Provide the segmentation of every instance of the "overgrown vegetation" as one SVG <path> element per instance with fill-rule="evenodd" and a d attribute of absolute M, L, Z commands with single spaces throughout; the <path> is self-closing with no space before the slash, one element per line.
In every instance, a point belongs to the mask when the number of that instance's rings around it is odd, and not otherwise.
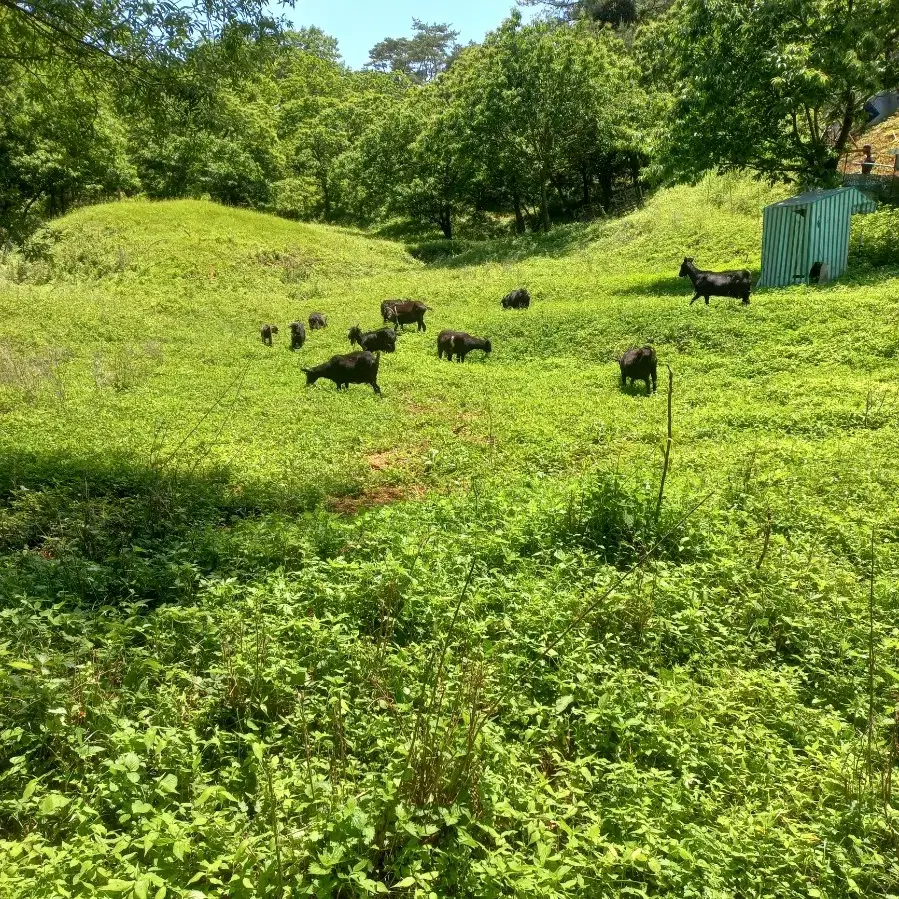
<path fill-rule="evenodd" d="M 63 0 L 38 4 L 9 0 L 0 5 L 0 38 L 7 49 L 0 61 L 0 242 L 22 243 L 40 223 L 81 205 L 115 197 L 206 198 L 298 219 L 371 226 L 399 217 L 446 239 L 549 230 L 553 224 L 596 220 L 638 207 L 647 191 L 663 183 L 693 181 L 709 170 L 749 169 L 768 181 L 818 186 L 836 182 L 838 159 L 866 121 L 865 98 L 896 83 L 898 0 L 872 0 L 862 11 L 853 0 L 801 0 L 755 4 L 685 0 L 533 0 L 550 13 L 526 24 L 517 9 L 479 44 L 460 47 L 449 25 L 413 20 L 414 36 L 381 40 L 371 50 L 369 66 L 356 72 L 342 62 L 337 41 L 315 28 L 287 31 L 258 0 L 174 3 L 169 0 L 102 0 L 82 10 Z"/>
<path fill-rule="evenodd" d="M 751 305 L 688 306 L 689 289 L 673 275 L 688 249 L 704 265 L 758 268 L 760 209 L 775 196 L 752 181 L 712 179 L 658 194 L 646 208 L 622 220 L 464 246 L 425 265 L 391 242 L 194 201 L 120 203 L 82 210 L 59 221 L 0 267 L 0 895 L 215 897 L 438 895 L 884 897 L 899 895 L 893 772 L 897 759 L 897 520 L 896 264 L 882 248 L 888 213 L 857 222 L 852 269 L 838 284 L 754 293 Z M 426 298 L 430 331 L 401 335 L 397 353 L 381 357 L 383 400 L 364 390 L 305 389 L 299 367 L 347 347 L 346 328 L 376 324 L 384 296 Z M 674 370 L 672 463 L 659 501 L 666 398 L 619 388 L 615 352 L 649 342 Z M 456 366 L 436 360 L 434 334 L 449 325 L 492 337 L 491 359 Z M 316 309 L 330 318 L 299 353 L 260 345 L 258 323 L 303 318 Z M 535 296 L 528 312 L 502 312 L 499 297 L 521 283 Z"/>

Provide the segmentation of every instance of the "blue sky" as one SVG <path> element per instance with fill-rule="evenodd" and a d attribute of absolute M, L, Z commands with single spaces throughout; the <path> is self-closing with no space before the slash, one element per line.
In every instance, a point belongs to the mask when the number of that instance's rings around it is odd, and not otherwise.
<path fill-rule="evenodd" d="M 460 32 L 459 41 L 479 40 L 508 16 L 511 9 L 515 7 L 515 0 L 370 0 L 296 0 L 293 9 L 285 8 L 284 15 L 297 26 L 315 25 L 338 39 L 341 52 L 346 63 L 357 69 L 367 61 L 369 48 L 385 37 L 410 36 L 413 16 L 425 22 L 447 22 Z M 525 16 L 532 10 L 524 9 Z"/>

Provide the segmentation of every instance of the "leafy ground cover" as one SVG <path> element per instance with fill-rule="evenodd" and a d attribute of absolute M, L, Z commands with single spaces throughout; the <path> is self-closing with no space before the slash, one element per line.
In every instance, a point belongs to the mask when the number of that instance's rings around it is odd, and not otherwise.
<path fill-rule="evenodd" d="M 0 285 L 0 617 L 0 896 L 440 895 L 890 897 L 899 894 L 892 771 L 897 755 L 897 361 L 898 280 L 890 212 L 856 223 L 852 270 L 835 285 L 756 293 L 750 305 L 688 306 L 689 287 L 673 276 L 684 254 L 705 266 L 759 266 L 760 209 L 772 194 L 742 180 L 712 179 L 663 193 L 628 218 L 531 237 L 407 253 L 401 245 L 344 230 L 297 224 L 200 202 L 126 203 L 80 210 L 3 263 Z M 307 388 L 300 367 L 347 348 L 346 329 L 377 325 L 381 299 L 418 296 L 430 304 L 427 334 L 407 332 L 381 363 L 382 400 L 366 389 Z M 674 371 L 672 458 L 660 504 L 667 371 L 656 396 L 619 388 L 615 353 L 648 342 Z M 492 338 L 492 357 L 456 366 L 436 359 L 435 337 L 446 326 Z M 330 323 L 292 355 L 282 326 L 317 309 Z M 526 313 L 502 312 L 499 297 L 525 283 L 536 299 Z M 263 320 L 282 324 L 281 340 L 267 350 L 257 336 Z"/>

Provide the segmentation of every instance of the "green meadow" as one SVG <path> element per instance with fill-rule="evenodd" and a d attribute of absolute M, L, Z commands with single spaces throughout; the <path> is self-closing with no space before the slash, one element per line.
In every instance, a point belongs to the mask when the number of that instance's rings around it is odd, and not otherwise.
<path fill-rule="evenodd" d="M 689 306 L 690 284 L 675 277 L 685 254 L 704 268 L 760 268 L 761 208 L 778 196 L 748 179 L 715 178 L 661 192 L 629 217 L 494 241 L 399 243 L 357 231 L 295 222 L 200 201 L 131 201 L 76 210 L 0 261 L 0 897 L 429 897 L 897 897 L 899 845 L 892 771 L 899 757 L 899 504 L 899 281 L 893 212 L 855 221 L 849 271 L 829 286 L 757 291 L 748 307 L 724 298 Z M 347 329 L 379 327 L 382 299 L 424 299 L 428 332 L 405 331 L 380 364 L 381 398 L 366 387 L 307 386 L 301 368 L 348 350 Z M 650 343 L 661 361 L 658 393 L 620 386 L 617 354 Z M 491 338 L 494 352 L 459 365 L 437 360 L 436 335 L 445 327 Z M 286 325 L 322 311 L 329 323 L 292 354 Z M 529 311 L 503 311 L 499 299 L 522 284 L 533 294 Z M 258 338 L 263 321 L 281 326 L 272 349 Z M 669 369 L 672 440 L 666 469 Z"/>

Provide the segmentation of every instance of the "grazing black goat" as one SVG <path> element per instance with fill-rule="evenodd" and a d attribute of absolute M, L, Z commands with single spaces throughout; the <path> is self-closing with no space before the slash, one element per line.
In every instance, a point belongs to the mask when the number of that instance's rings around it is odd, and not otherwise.
<path fill-rule="evenodd" d="M 385 322 L 393 322 L 395 331 L 402 325 L 416 323 L 418 331 L 426 331 L 426 326 L 424 320 L 424 313 L 432 308 L 419 301 L 384 301 L 381 306 L 382 315 Z"/>
<path fill-rule="evenodd" d="M 650 346 L 645 346 L 641 348 L 633 348 L 626 351 L 618 360 L 620 368 L 622 386 L 625 387 L 629 378 L 632 383 L 637 380 L 645 381 L 648 393 L 656 390 L 657 372 L 657 358 L 654 349 Z M 650 390 L 650 379 L 652 386 Z"/>
<path fill-rule="evenodd" d="M 302 368 L 307 377 L 307 386 L 313 385 L 321 378 L 331 379 L 336 385 L 338 390 L 342 388 L 348 389 L 348 384 L 369 384 L 377 394 L 381 394 L 381 390 L 377 383 L 377 377 L 380 353 L 373 354 L 367 351 L 357 351 L 342 355 L 336 355 L 326 362 L 311 368 Z"/>
<path fill-rule="evenodd" d="M 264 345 L 269 346 L 273 346 L 273 335 L 277 335 L 280 331 L 276 325 L 268 324 L 263 324 L 260 330 L 261 338 Z"/>
<path fill-rule="evenodd" d="M 519 288 L 512 291 L 502 298 L 502 307 L 505 309 L 511 308 L 516 309 L 529 308 L 530 302 L 530 294 L 526 288 Z"/>
<path fill-rule="evenodd" d="M 493 350 L 489 339 L 474 337 L 468 333 L 449 330 L 443 330 L 438 336 L 437 342 L 438 352 L 438 358 L 446 357 L 450 362 L 455 354 L 459 363 L 464 362 L 467 354 L 473 350 L 482 350 L 487 355 Z"/>
<path fill-rule="evenodd" d="M 310 314 L 308 321 L 310 330 L 317 330 L 325 328 L 327 325 L 327 320 L 326 316 L 319 312 L 314 312 Z"/>
<path fill-rule="evenodd" d="M 691 306 L 700 296 L 704 297 L 705 302 L 708 306 L 710 296 L 718 296 L 740 298 L 744 305 L 750 303 L 751 277 L 748 270 L 736 270 L 717 272 L 699 270 L 695 265 L 692 257 L 686 257 L 683 262 L 679 272 L 679 277 L 688 277 L 692 283 L 695 293 L 690 302 Z"/>
<path fill-rule="evenodd" d="M 396 334 L 394 330 L 385 327 L 371 332 L 362 332 L 360 327 L 356 325 L 349 330 L 348 337 L 351 345 L 358 345 L 369 352 L 382 351 L 393 353 L 396 347 Z"/>
<path fill-rule="evenodd" d="M 295 321 L 290 324 L 291 343 L 289 349 L 294 350 L 301 349 L 306 340 L 306 333 L 304 325 L 301 321 Z"/>

